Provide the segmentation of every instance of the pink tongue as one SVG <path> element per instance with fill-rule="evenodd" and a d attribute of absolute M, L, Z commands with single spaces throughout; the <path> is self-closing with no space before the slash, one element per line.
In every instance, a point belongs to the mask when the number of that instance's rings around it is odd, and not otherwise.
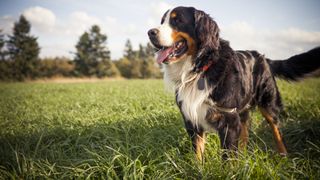
<path fill-rule="evenodd" d="M 173 49 L 173 47 L 170 47 L 163 50 L 161 50 L 158 52 L 157 61 L 160 65 L 163 61 L 165 61 L 172 51 Z"/>

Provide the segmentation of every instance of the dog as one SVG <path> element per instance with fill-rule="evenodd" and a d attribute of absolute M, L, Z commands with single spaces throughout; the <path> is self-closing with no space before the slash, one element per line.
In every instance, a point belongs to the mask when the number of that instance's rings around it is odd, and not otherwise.
<path fill-rule="evenodd" d="M 245 148 L 248 141 L 248 127 L 249 111 L 257 106 L 263 116 L 271 127 L 278 151 L 283 156 L 287 156 L 287 150 L 280 132 L 278 116 L 283 106 L 276 82 L 275 77 L 295 81 L 305 77 L 318 70 L 320 66 L 320 47 L 292 57 L 286 60 L 271 60 L 256 51 L 236 51 L 231 48 L 229 42 L 219 37 L 219 28 L 216 22 L 206 13 L 193 7 L 180 7 L 169 10 L 163 15 L 160 26 L 149 30 L 148 35 L 152 44 L 157 51 L 157 62 L 162 64 L 164 72 L 164 81 L 174 87 L 176 97 L 176 101 L 184 120 L 186 130 L 191 139 L 194 150 L 198 159 L 202 161 L 205 147 L 205 133 L 214 130 L 218 132 L 222 148 L 231 151 L 235 151 L 239 148 Z"/>

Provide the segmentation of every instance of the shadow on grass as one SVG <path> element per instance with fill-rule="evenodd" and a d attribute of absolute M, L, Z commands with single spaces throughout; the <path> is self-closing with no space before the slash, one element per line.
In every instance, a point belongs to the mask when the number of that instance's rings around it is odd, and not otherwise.
<path fill-rule="evenodd" d="M 62 125 L 51 129 L 41 129 L 34 133 L 24 134 L 6 135 L 0 138 L 0 176 L 1 174 L 1 168 L 9 171 L 20 176 L 25 177 L 23 174 L 31 174 L 37 172 L 28 172 L 34 169 L 42 169 L 38 166 L 49 166 L 43 168 L 50 172 L 50 168 L 55 169 L 57 173 L 67 169 L 76 168 L 80 171 L 81 168 L 85 169 L 95 166 L 113 167 L 114 174 L 123 174 L 124 168 L 137 159 L 143 165 L 154 163 L 159 163 L 165 159 L 168 154 L 184 154 L 190 152 L 190 143 L 183 127 L 181 119 L 167 120 L 162 117 L 155 117 L 153 122 L 150 118 L 147 122 L 143 117 L 129 120 L 123 120 L 116 122 L 102 122 L 87 126 L 82 126 L 76 125 L 72 128 L 67 128 Z M 76 169 L 71 171 L 78 171 Z"/>

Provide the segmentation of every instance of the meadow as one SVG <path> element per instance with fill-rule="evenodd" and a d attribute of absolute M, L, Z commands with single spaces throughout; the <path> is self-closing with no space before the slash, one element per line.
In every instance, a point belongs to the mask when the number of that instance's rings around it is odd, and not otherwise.
<path fill-rule="evenodd" d="M 109 81 L 66 83 L 0 83 L 0 179 L 69 179 L 73 178 L 126 179 L 320 179 L 320 79 L 308 79 L 302 82 L 293 83 L 277 80 L 285 107 L 284 111 L 281 115 L 281 128 L 284 135 L 289 153 L 288 157 L 282 158 L 277 154 L 270 128 L 259 113 L 252 111 L 251 120 L 250 140 L 247 150 L 240 152 L 237 157 L 232 157 L 227 160 L 222 160 L 219 140 L 217 134 L 210 134 L 207 139 L 204 164 L 200 163 L 196 160 L 179 111 L 175 104 L 173 95 L 165 91 L 162 80 L 131 80 Z"/>

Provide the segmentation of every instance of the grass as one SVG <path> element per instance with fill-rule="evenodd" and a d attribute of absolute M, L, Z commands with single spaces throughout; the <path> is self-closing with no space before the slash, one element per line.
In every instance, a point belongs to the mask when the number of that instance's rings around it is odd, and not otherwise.
<path fill-rule="evenodd" d="M 285 105 L 285 111 L 281 116 L 283 133 L 290 153 L 287 158 L 282 158 L 277 155 L 271 131 L 267 124 L 258 113 L 253 112 L 252 116 L 249 146 L 246 151 L 239 153 L 238 157 L 222 161 L 219 140 L 216 134 L 210 134 L 206 145 L 205 162 L 201 164 L 195 160 L 195 156 L 191 148 L 191 143 L 185 131 L 181 116 L 175 104 L 173 95 L 165 92 L 161 80 L 132 80 L 112 81 L 88 83 L 0 83 L 0 179 L 32 179 L 45 178 L 56 179 L 87 178 L 116 179 L 320 179 L 320 79 L 309 79 L 303 82 L 291 84 L 283 81 L 278 81 Z"/>

